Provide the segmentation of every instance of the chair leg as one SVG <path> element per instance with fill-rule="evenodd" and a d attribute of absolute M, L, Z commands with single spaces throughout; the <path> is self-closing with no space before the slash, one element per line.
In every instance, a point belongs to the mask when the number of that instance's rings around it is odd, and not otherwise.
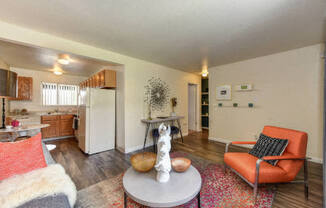
<path fill-rule="evenodd" d="M 256 181 L 254 185 L 254 201 L 256 201 L 258 192 L 258 182 Z"/>
<path fill-rule="evenodd" d="M 258 159 L 256 163 L 256 174 L 254 186 L 254 200 L 256 201 L 258 193 L 259 176 L 260 163 L 264 160 Z"/>
<path fill-rule="evenodd" d="M 309 191 L 308 182 L 308 170 L 307 163 L 307 159 L 305 159 L 304 162 L 304 185 L 305 199 L 308 200 Z"/>

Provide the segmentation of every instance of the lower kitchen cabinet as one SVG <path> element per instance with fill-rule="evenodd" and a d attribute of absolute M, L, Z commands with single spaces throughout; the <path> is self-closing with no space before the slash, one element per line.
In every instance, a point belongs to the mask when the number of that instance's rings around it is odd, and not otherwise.
<path fill-rule="evenodd" d="M 42 135 L 43 139 L 48 138 L 52 138 L 66 136 L 72 136 L 74 135 L 74 131 L 72 127 L 73 123 L 73 115 L 47 115 L 41 117 L 41 123 L 44 124 L 49 124 L 50 126 L 42 129 Z"/>
<path fill-rule="evenodd" d="M 60 131 L 60 136 L 70 136 L 74 134 L 74 129 L 72 128 L 73 124 L 73 115 L 64 115 L 60 116 L 60 128 L 59 133 Z"/>

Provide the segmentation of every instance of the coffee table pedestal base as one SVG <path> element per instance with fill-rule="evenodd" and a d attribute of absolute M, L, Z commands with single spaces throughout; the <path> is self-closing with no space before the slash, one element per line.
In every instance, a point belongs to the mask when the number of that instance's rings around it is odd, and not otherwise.
<path fill-rule="evenodd" d="M 127 208 L 127 195 L 125 191 L 124 194 L 124 208 Z M 198 208 L 201 208 L 200 195 L 200 191 L 197 196 L 197 198 Z"/>

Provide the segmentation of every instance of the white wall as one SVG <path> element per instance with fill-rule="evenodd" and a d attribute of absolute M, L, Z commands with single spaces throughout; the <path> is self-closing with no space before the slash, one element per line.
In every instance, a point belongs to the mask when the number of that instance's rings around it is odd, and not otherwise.
<path fill-rule="evenodd" d="M 41 47 L 49 48 L 68 52 L 76 54 L 104 60 L 118 63 L 124 65 L 124 104 L 122 100 L 120 105 L 124 106 L 124 143 L 119 141 L 120 149 L 126 151 L 134 150 L 142 146 L 145 129 L 145 126 L 139 120 L 145 116 L 145 107 L 143 103 L 144 95 L 144 87 L 148 79 L 153 76 L 158 77 L 167 82 L 171 89 L 172 95 L 175 94 L 179 101 L 177 109 L 177 114 L 186 116 L 182 122 L 183 126 L 183 130 L 187 131 L 187 86 L 188 82 L 198 84 L 200 90 L 200 76 L 193 74 L 187 73 L 167 67 L 145 61 L 109 51 L 62 38 L 13 25 L 0 21 L 0 38 Z M 167 108 L 164 113 L 170 112 Z M 198 102 L 198 108 L 200 106 Z"/>
<path fill-rule="evenodd" d="M 177 115 L 181 115 L 186 117 L 181 122 L 183 133 L 184 135 L 188 135 L 188 83 L 198 84 L 200 90 L 200 76 L 195 75 L 157 65 L 150 67 L 144 65 L 132 70 L 126 70 L 126 81 L 125 101 L 126 109 L 125 107 L 126 118 L 125 126 L 126 132 L 126 145 L 127 153 L 141 147 L 144 139 L 145 130 L 144 125 L 140 121 L 141 118 L 147 118 L 148 107 L 144 102 L 144 87 L 149 79 L 152 77 L 159 77 L 169 85 L 170 89 L 170 97 L 177 97 L 178 103 L 176 110 Z M 165 115 L 169 115 L 171 111 L 171 106 L 169 105 L 161 112 L 153 112 L 152 117 Z"/>
<path fill-rule="evenodd" d="M 47 82 L 67 84 L 74 84 L 78 85 L 81 81 L 85 81 L 86 77 L 80 76 L 76 76 L 66 75 L 64 74 L 60 76 L 58 76 L 50 72 L 38 71 L 37 70 L 17 68 L 11 67 L 10 70 L 15 72 L 20 76 L 32 77 L 33 79 L 33 99 L 30 101 L 9 101 L 10 111 L 12 111 L 15 109 L 21 109 L 25 108 L 29 111 L 50 111 L 54 109 L 57 109 L 58 107 L 54 107 L 44 106 L 42 105 L 41 90 L 41 82 Z M 63 110 L 66 109 L 76 109 L 72 107 L 59 107 L 59 108 Z"/>
<path fill-rule="evenodd" d="M 299 130 L 307 132 L 309 136 L 307 154 L 315 159 L 320 161 L 322 157 L 323 117 L 323 60 L 321 58 L 324 48 L 324 44 L 318 44 L 307 47 L 239 62 L 212 68 L 209 69 L 210 75 L 210 80 L 209 84 L 210 92 L 210 127 L 209 136 L 216 139 L 229 141 L 234 140 L 247 140 L 254 137 L 254 135 L 259 135 L 265 125 L 272 125 Z M 248 92 L 237 92 L 232 89 L 232 101 L 217 101 L 216 98 L 216 86 L 229 84 L 233 86 L 245 83 L 252 83 L 255 90 Z M 254 103 L 255 108 L 238 108 L 216 107 L 220 102 L 224 105 L 231 105 L 235 102 L 241 106 L 246 105 L 250 102 Z"/>
<path fill-rule="evenodd" d="M 0 69 L 5 69 L 9 70 L 9 66 L 4 60 L 0 59 Z"/>
<path fill-rule="evenodd" d="M 188 130 L 197 130 L 196 121 L 196 110 L 197 102 L 196 104 L 197 98 L 197 85 L 190 84 L 189 86 L 188 84 Z"/>

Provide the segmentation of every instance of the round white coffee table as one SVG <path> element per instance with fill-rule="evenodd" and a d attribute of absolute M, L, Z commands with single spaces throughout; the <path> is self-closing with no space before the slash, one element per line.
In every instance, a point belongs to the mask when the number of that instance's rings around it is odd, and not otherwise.
<path fill-rule="evenodd" d="M 172 170 L 170 173 L 170 180 L 166 183 L 160 183 L 156 181 L 156 170 L 154 169 L 149 172 L 145 173 L 141 173 L 136 171 L 131 167 L 126 171 L 123 178 L 124 198 L 124 207 L 127 207 L 127 196 L 140 204 L 151 207 L 172 207 L 184 204 L 188 202 L 197 196 L 198 200 L 198 207 L 200 207 L 200 193 L 202 182 L 200 174 L 197 169 L 191 166 L 186 172 L 182 173 L 177 173 Z"/>

